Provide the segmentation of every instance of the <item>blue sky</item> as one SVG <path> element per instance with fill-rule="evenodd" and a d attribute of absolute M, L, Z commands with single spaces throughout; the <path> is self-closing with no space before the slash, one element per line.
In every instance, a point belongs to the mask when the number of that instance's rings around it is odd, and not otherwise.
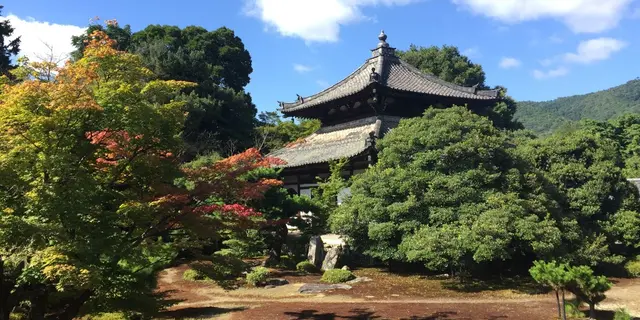
<path fill-rule="evenodd" d="M 640 0 L 234 0 L 182 1 L 114 0 L 110 1 L 42 0 L 9 0 L 4 3 L 3 15 L 9 17 L 23 39 L 23 53 L 31 56 L 44 49 L 42 42 L 50 43 L 58 55 L 70 51 L 69 36 L 81 32 L 91 18 L 116 19 L 122 24 L 130 24 L 135 32 L 149 24 L 198 25 L 210 29 L 225 26 L 234 29 L 252 55 L 254 71 L 248 89 L 260 111 L 276 110 L 277 101 L 293 101 L 298 94 L 305 96 L 315 93 L 347 76 L 370 56 L 370 49 L 375 47 L 379 31 L 384 28 L 391 46 L 404 50 L 412 43 L 423 46 L 448 44 L 456 46 L 485 69 L 488 85 L 505 85 L 516 100 L 549 100 L 557 97 L 590 92 L 615 86 L 640 76 Z"/>

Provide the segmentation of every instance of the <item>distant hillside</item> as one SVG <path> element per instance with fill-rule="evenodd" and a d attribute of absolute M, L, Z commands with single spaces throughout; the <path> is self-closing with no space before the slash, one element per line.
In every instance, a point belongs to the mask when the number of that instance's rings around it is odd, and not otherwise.
<path fill-rule="evenodd" d="M 560 98 L 550 101 L 541 102 L 523 101 L 518 103 L 518 109 L 515 116 L 526 128 L 542 134 L 551 132 L 564 124 L 583 119 L 589 119 L 605 121 L 627 113 L 640 113 L 640 78 L 619 86 L 605 90 L 583 95 Z"/>

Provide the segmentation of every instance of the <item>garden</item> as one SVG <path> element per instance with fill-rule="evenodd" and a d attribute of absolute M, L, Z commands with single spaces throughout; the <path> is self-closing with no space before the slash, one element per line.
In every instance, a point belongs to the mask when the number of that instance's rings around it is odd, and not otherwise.
<path fill-rule="evenodd" d="M 481 114 L 464 107 L 426 108 L 422 116 L 404 120 L 376 143 L 378 161 L 359 174 L 346 179 L 340 174 L 348 159 L 331 162 L 331 176 L 320 179 L 312 197 L 289 193 L 280 175 L 283 160 L 266 155 L 269 150 L 293 141 L 317 129 L 317 123 L 290 123 L 259 116 L 243 88 L 248 82 L 246 63 L 233 66 L 234 58 L 247 58 L 241 41 L 226 27 L 211 32 L 199 27 L 150 26 L 136 34 L 114 22 L 93 25 L 73 41 L 79 51 L 62 68 L 53 62 L 35 62 L 22 59 L 3 76 L 0 102 L 0 319 L 266 319 L 631 319 L 640 315 L 640 194 L 626 176 L 638 169 L 640 116 L 634 114 L 609 122 L 585 121 L 575 128 L 540 138 L 518 127 L 509 97 Z M 322 236 L 330 233 L 344 236 L 344 243 L 338 247 L 323 243 Z M 351 193 L 338 206 L 337 195 L 347 187 Z M 193 67 L 190 78 L 174 70 Z M 219 47 L 214 58 L 203 53 L 213 46 Z M 221 105 L 238 107 L 223 111 L 211 111 Z M 226 69 L 244 69 L 245 77 Z M 237 123 L 227 120 L 249 114 Z"/>

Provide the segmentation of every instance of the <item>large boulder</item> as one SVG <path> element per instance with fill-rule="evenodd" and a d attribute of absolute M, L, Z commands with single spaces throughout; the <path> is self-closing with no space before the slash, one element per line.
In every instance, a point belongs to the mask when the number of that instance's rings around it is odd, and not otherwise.
<path fill-rule="evenodd" d="M 341 246 L 337 246 L 329 249 L 322 263 L 322 270 L 326 270 L 335 269 L 341 256 L 343 252 L 343 248 Z"/>
<path fill-rule="evenodd" d="M 320 236 L 314 236 L 310 239 L 308 252 L 307 257 L 308 261 L 315 265 L 319 269 L 323 262 L 324 254 L 324 244 Z"/>

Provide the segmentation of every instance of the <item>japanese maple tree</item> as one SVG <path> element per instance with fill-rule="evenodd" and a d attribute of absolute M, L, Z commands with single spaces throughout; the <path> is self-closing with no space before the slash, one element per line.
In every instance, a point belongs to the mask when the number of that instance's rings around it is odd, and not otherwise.
<path fill-rule="evenodd" d="M 196 170 L 183 170 L 176 156 L 182 151 L 181 129 L 186 115 L 182 103 L 173 98 L 182 90 L 196 85 L 185 81 L 157 80 L 136 55 L 115 50 L 114 41 L 101 32 L 94 32 L 88 40 L 83 58 L 56 70 L 55 77 L 45 79 L 33 74 L 16 84 L 2 86 L 0 100 L 0 283 L 0 319 L 8 319 L 11 312 L 19 310 L 33 319 L 71 319 L 84 312 L 116 310 L 155 310 L 158 306 L 156 296 L 152 294 L 156 270 L 174 258 L 179 250 L 199 243 L 195 240 L 215 236 L 222 226 L 237 225 L 260 213 L 246 205 L 250 199 L 258 198 L 270 188 L 279 186 L 279 180 L 267 179 L 239 183 L 237 178 L 249 170 L 268 165 L 272 161 L 253 150 Z M 194 182 L 189 189 L 174 182 L 186 178 Z"/>

